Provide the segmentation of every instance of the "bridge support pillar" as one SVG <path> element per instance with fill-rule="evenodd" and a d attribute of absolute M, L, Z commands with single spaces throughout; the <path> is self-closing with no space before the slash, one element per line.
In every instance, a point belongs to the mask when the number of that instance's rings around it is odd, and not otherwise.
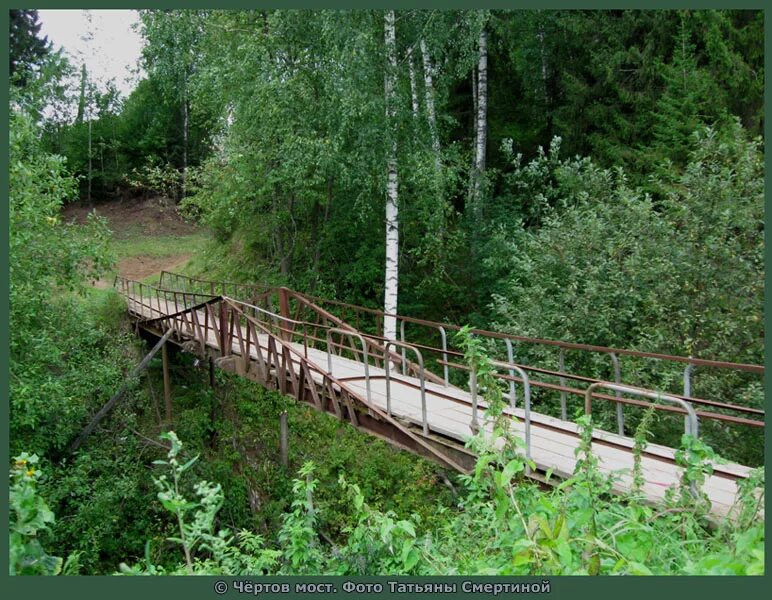
<path fill-rule="evenodd" d="M 167 343 L 164 342 L 162 349 L 163 380 L 164 390 L 165 414 L 167 423 L 171 423 L 173 418 L 172 411 L 171 388 L 169 370 L 169 357 Z"/>
<path fill-rule="evenodd" d="M 213 390 L 215 387 L 215 368 L 214 359 L 210 356 L 208 360 L 209 376 L 209 380 L 210 386 Z"/>
<path fill-rule="evenodd" d="M 286 468 L 288 467 L 288 415 L 287 411 L 283 411 L 280 416 L 280 461 L 282 466 Z"/>

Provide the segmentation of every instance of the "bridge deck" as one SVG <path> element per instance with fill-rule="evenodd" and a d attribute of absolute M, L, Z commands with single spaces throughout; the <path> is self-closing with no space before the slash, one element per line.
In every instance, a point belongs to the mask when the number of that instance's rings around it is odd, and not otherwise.
<path fill-rule="evenodd" d="M 565 478 L 573 474 L 576 462 L 575 450 L 580 442 L 576 424 L 532 411 L 530 455 L 540 471 L 552 470 L 555 475 Z M 453 440 L 462 446 L 471 436 L 472 398 L 468 392 L 455 386 L 446 386 L 426 381 L 425 385 L 428 425 L 431 435 Z M 616 473 L 615 491 L 626 493 L 632 486 L 632 439 L 595 428 L 592 449 L 604 474 Z M 662 500 L 668 488 L 679 483 L 681 470 L 674 464 L 674 449 L 650 443 L 642 457 L 642 468 L 645 481 L 642 491 L 648 501 L 657 502 Z M 736 480 L 747 476 L 750 469 L 741 464 L 714 464 L 715 472 L 706 482 L 703 489 L 712 503 L 712 511 L 717 517 L 726 516 L 734 503 L 737 492 Z M 391 377 L 391 414 L 420 428 L 423 423 L 419 379 L 392 372 Z M 366 399 L 367 391 L 363 362 L 332 354 L 332 373 Z M 175 313 L 180 309 L 165 299 L 144 297 L 140 300 L 129 295 L 129 312 L 137 316 L 148 319 Z M 371 402 L 384 411 L 387 407 L 385 370 L 369 365 Z M 322 371 L 327 372 L 327 353 L 323 350 L 291 343 L 301 356 L 306 351 L 308 360 Z M 511 427 L 517 435 L 524 437 L 524 410 L 508 408 L 506 412 L 517 417 Z M 481 401 L 478 417 L 483 428 L 490 433 L 493 426 L 483 418 L 484 405 Z M 219 348 L 213 331 L 209 330 L 206 342 L 210 348 Z M 259 345 L 267 351 L 268 335 L 259 335 Z M 232 343 L 232 354 L 239 356 L 241 351 L 237 340 Z M 183 330 L 179 332 L 181 339 L 192 339 L 193 335 Z M 322 383 L 323 375 L 311 373 L 317 383 Z M 204 316 L 200 310 L 199 321 L 203 322 Z M 300 363 L 296 360 L 294 364 L 297 372 Z M 252 349 L 252 358 L 256 358 L 256 351 Z"/>

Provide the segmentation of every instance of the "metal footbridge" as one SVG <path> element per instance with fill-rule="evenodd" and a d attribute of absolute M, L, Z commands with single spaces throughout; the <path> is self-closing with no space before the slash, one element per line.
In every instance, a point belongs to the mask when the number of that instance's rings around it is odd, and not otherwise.
<path fill-rule="evenodd" d="M 395 314 L 401 339 L 389 341 L 382 336 L 384 312 L 310 296 L 285 288 L 275 288 L 209 281 L 163 271 L 158 286 L 116 277 L 115 288 L 126 298 L 129 314 L 141 334 L 157 339 L 172 331 L 167 340 L 220 368 L 248 378 L 333 415 L 359 429 L 459 472 L 471 472 L 478 457 L 466 446 L 469 439 L 480 430 L 492 433 L 493 424 L 485 417 L 485 392 L 478 389 L 475 375 L 462 361 L 463 354 L 448 345 L 449 334 L 460 327 Z M 472 334 L 505 344 L 508 359 L 492 363 L 508 388 L 506 414 L 512 417 L 511 430 L 525 441 L 525 453 L 536 469 L 527 469 L 527 476 L 543 482 L 573 476 L 581 432 L 568 415 L 568 396 L 580 396 L 587 413 L 602 402 L 615 404 L 616 432 L 593 429 L 592 449 L 604 474 L 614 474 L 613 491 L 623 494 L 633 489 L 633 439 L 627 435 L 623 407 L 628 406 L 649 407 L 683 419 L 685 431 L 698 436 L 700 423 L 710 418 L 727 427 L 764 428 L 763 410 L 691 396 L 692 370 L 701 368 L 722 369 L 764 375 L 762 366 L 707 360 L 530 338 L 474 329 Z M 684 387 L 683 394 L 665 394 L 621 382 L 619 363 L 624 356 L 683 364 Z M 649 442 L 640 457 L 644 483 L 641 492 L 649 503 L 661 503 L 668 488 L 679 486 L 682 473 L 671 447 Z M 730 517 L 738 492 L 738 481 L 748 477 L 751 468 L 738 464 L 717 461 L 702 490 L 709 499 L 714 517 Z M 606 354 L 613 365 L 614 381 L 606 381 L 565 371 L 565 352 Z M 514 362 L 513 342 L 553 346 L 559 354 L 559 370 Z M 534 387 L 560 395 L 560 417 L 543 414 L 530 404 Z M 431 331 L 439 344 L 407 342 L 406 327 Z"/>

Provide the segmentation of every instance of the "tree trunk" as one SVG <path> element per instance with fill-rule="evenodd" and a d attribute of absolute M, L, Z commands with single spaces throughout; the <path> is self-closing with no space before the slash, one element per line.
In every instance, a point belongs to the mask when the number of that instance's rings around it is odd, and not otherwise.
<path fill-rule="evenodd" d="M 422 39 L 420 43 L 423 61 L 425 90 L 427 117 L 430 131 L 432 147 L 435 154 L 435 165 L 439 174 L 441 167 L 440 144 L 436 121 L 433 81 L 433 69 L 431 61 L 425 41 Z"/>
<path fill-rule="evenodd" d="M 418 96 L 416 84 L 416 79 L 413 59 L 412 46 L 407 47 L 407 57 L 409 73 L 410 86 L 411 92 L 412 112 L 414 120 L 418 118 L 419 108 Z"/>
<path fill-rule="evenodd" d="M 544 25 L 540 22 L 538 26 L 538 30 L 537 35 L 539 42 L 541 65 L 541 70 L 543 90 L 543 96 L 546 107 L 549 105 L 549 92 L 548 87 L 547 64 L 547 60 L 545 46 L 545 36 Z"/>
<path fill-rule="evenodd" d="M 280 265 L 280 272 L 285 275 L 286 264 L 284 259 L 285 253 L 283 227 L 279 220 L 279 203 L 280 189 L 275 185 L 272 197 L 273 234 L 276 257 L 278 257 Z"/>
<path fill-rule="evenodd" d="M 181 198 L 184 198 L 186 193 L 188 157 L 189 120 L 189 110 L 187 94 L 187 81 L 184 85 L 182 106 L 183 118 L 183 159 L 181 181 Z"/>
<path fill-rule="evenodd" d="M 478 98 L 477 91 L 477 71 L 476 67 L 473 67 L 471 80 L 472 88 L 473 110 L 473 127 L 475 143 L 476 145 L 477 135 L 477 114 L 478 106 L 477 102 Z"/>
<path fill-rule="evenodd" d="M 471 80 L 472 89 L 473 111 L 472 116 L 473 128 L 474 150 L 476 152 L 478 133 L 478 127 L 477 114 L 478 110 L 477 79 L 477 69 L 473 66 Z M 475 186 L 475 161 L 473 160 L 470 167 L 469 174 L 468 192 L 467 199 L 469 210 L 473 206 L 474 202 Z"/>
<path fill-rule="evenodd" d="M 104 172 L 105 174 L 104 165 L 104 142 L 102 138 L 100 138 L 99 146 L 100 162 L 100 169 L 102 180 L 102 188 L 104 193 L 105 187 L 105 177 Z"/>
<path fill-rule="evenodd" d="M 434 155 L 436 203 L 432 212 L 433 229 L 442 235 L 445 229 L 445 217 L 441 152 L 440 143 L 436 119 L 435 98 L 433 83 L 433 67 L 426 43 L 422 38 L 420 44 L 423 62 L 426 109 L 432 147 Z"/>
<path fill-rule="evenodd" d="M 398 262 L 399 246 L 398 223 L 398 193 L 397 148 L 395 112 L 396 43 L 394 10 L 387 10 L 385 14 L 385 45 L 387 62 L 384 81 L 386 112 L 386 121 L 389 140 L 387 162 L 387 193 L 385 213 L 386 221 L 386 254 L 384 300 L 384 312 L 396 315 L 398 303 Z M 384 319 L 384 337 L 396 340 L 396 317 L 387 315 Z"/>
<path fill-rule="evenodd" d="M 475 216 L 479 221 L 482 211 L 482 202 L 483 180 L 486 163 L 487 123 L 487 34 L 484 27 L 480 34 L 479 43 L 479 54 L 477 88 L 477 127 L 475 162 L 474 193 L 474 204 Z"/>
<path fill-rule="evenodd" d="M 75 123 L 80 124 L 83 122 L 85 110 L 85 90 L 86 86 L 87 74 L 85 63 L 82 63 L 81 74 L 80 91 L 78 107 Z"/>
<path fill-rule="evenodd" d="M 89 113 L 88 122 L 88 202 L 91 203 L 92 199 L 92 123 L 90 114 Z"/>

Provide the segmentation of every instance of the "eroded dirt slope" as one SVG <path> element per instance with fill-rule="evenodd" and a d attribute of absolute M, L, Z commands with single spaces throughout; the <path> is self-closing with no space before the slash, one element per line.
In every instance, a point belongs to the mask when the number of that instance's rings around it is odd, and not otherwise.
<path fill-rule="evenodd" d="M 129 199 L 101 203 L 68 205 L 63 211 L 63 218 L 69 222 L 84 223 L 91 210 L 107 219 L 109 227 L 113 233 L 118 260 L 117 271 L 120 275 L 133 279 L 141 280 L 159 273 L 163 270 L 177 270 L 183 267 L 193 254 L 186 246 L 185 240 L 199 232 L 199 228 L 181 218 L 174 205 L 159 198 Z M 106 279 L 94 282 L 96 287 L 105 287 L 110 284 Z"/>

